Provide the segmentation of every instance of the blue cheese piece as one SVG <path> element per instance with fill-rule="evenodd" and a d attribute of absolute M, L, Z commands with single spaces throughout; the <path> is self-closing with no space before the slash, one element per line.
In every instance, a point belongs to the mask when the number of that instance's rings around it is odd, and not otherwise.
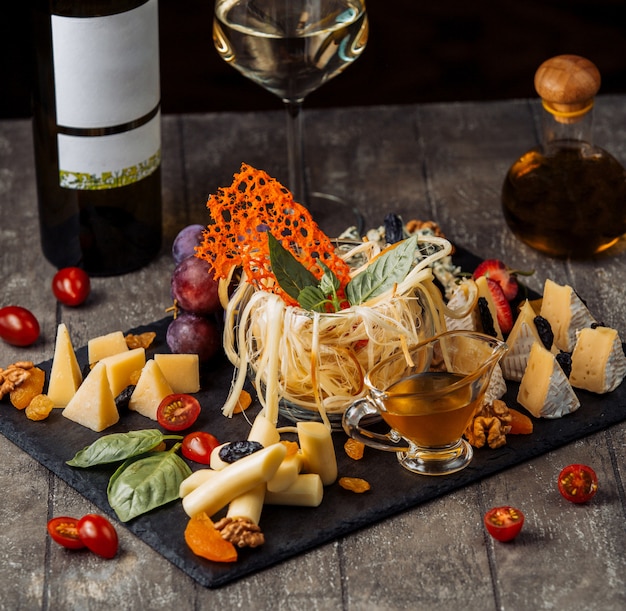
<path fill-rule="evenodd" d="M 569 379 L 572 386 L 601 394 L 613 391 L 620 385 L 626 375 L 626 359 L 618 332 L 614 329 L 606 327 L 582 328 L 577 335 L 577 340 L 572 355 L 572 367 Z"/>
<path fill-rule="evenodd" d="M 580 403 L 567 377 L 556 360 L 554 354 L 538 343 L 534 343 L 531 348 L 526 369 L 522 378 L 518 392 L 517 401 L 535 417 L 558 418 L 575 411 L 579 408 Z"/>
<path fill-rule="evenodd" d="M 571 353 L 576 343 L 576 332 L 583 328 L 589 327 L 596 321 L 572 287 L 567 285 L 562 286 L 546 278 L 541 309 L 541 315 L 548 320 L 554 333 L 554 345 L 560 350 Z"/>
<path fill-rule="evenodd" d="M 506 341 L 509 349 L 500 362 L 503 374 L 505 379 L 513 381 L 520 382 L 525 371 L 531 349 L 534 343 L 542 343 L 534 321 L 536 314 L 530 302 L 526 300 L 521 307 L 515 323 Z"/>
<path fill-rule="evenodd" d="M 488 386 L 485 392 L 483 403 L 486 404 L 492 404 L 496 399 L 500 399 L 506 392 L 507 388 L 500 365 L 496 364 L 490 378 Z"/>

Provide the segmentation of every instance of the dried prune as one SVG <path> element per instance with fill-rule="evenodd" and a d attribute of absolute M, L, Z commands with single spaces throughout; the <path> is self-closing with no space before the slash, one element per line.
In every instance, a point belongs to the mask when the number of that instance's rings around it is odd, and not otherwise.
<path fill-rule="evenodd" d="M 115 399 L 115 404 L 120 414 L 128 410 L 129 402 L 132 394 L 135 389 L 135 385 L 130 384 L 126 387 L 119 393 Z"/>
<path fill-rule="evenodd" d="M 240 440 L 238 441 L 233 441 L 224 445 L 219 451 L 219 458 L 226 463 L 233 463 L 242 458 L 260 450 L 263 449 L 263 445 L 259 442 L 247 440 Z"/>
<path fill-rule="evenodd" d="M 389 245 L 400 241 L 404 239 L 404 229 L 402 219 L 397 214 L 390 213 L 385 216 L 384 220 L 385 240 Z"/>
<path fill-rule="evenodd" d="M 572 360 L 571 353 L 562 351 L 557 354 L 555 358 L 557 362 L 560 366 L 566 376 L 569 377 L 572 367 Z"/>
<path fill-rule="evenodd" d="M 551 327 L 549 321 L 545 318 L 539 315 L 534 318 L 534 322 L 538 332 L 540 338 L 545 348 L 549 350 L 551 349 L 554 339 L 554 334 Z"/>
<path fill-rule="evenodd" d="M 494 322 L 487 299 L 483 297 L 479 297 L 477 301 L 477 305 L 483 332 L 492 337 L 497 337 L 497 333 L 495 329 Z"/>

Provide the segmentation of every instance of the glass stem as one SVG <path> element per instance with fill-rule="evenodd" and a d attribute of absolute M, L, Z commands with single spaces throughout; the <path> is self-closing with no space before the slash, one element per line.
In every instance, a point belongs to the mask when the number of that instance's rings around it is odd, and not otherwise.
<path fill-rule="evenodd" d="M 289 187 L 294 197 L 295 201 L 306 206 L 308 205 L 307 196 L 307 189 L 305 171 L 302 100 L 285 100 L 287 127 L 288 167 L 288 173 Z"/>

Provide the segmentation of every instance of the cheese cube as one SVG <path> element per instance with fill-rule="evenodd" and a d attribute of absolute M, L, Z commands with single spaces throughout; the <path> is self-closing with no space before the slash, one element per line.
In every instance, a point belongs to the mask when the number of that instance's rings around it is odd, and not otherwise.
<path fill-rule="evenodd" d="M 98 362 L 90 372 L 62 412 L 63 416 L 98 433 L 119 421 L 119 415 L 106 373 L 106 368 L 104 364 Z"/>
<path fill-rule="evenodd" d="M 285 490 L 275 492 L 267 491 L 265 497 L 265 503 L 269 505 L 278 505 L 299 506 L 316 507 L 321 504 L 323 497 L 323 486 L 320 475 L 311 473 L 309 474 L 301 474 L 291 486 Z"/>
<path fill-rule="evenodd" d="M 574 411 L 579 407 L 580 403 L 565 374 L 556 360 L 554 354 L 546 349 L 540 343 L 533 343 L 526 368 L 520 384 L 517 399 L 518 403 L 524 407 L 535 417 L 558 418 Z"/>
<path fill-rule="evenodd" d="M 120 330 L 105 335 L 90 339 L 88 342 L 88 357 L 90 366 L 102 359 L 113 355 L 128 351 L 129 349 L 123 334 Z"/>
<path fill-rule="evenodd" d="M 104 358 L 100 362 L 104 363 L 107 369 L 107 374 L 114 398 L 125 388 L 131 383 L 131 376 L 134 372 L 142 370 L 145 364 L 145 348 L 137 348 L 131 350 Z"/>
<path fill-rule="evenodd" d="M 576 342 L 576 331 L 586 327 L 590 327 L 595 320 L 581 299 L 569 285 L 562 286 L 546 278 L 544 286 L 544 291 L 541 309 L 541 314 L 551 325 L 554 336 L 554 345 L 560 350 L 571 353 Z"/>
<path fill-rule="evenodd" d="M 509 351 L 505 354 L 500 363 L 505 380 L 506 379 L 518 382 L 521 380 L 527 364 L 531 348 L 534 343 L 542 343 L 534 321 L 536 314 L 530 302 L 526 300 L 521 307 L 518 316 L 506 342 L 509 347 Z"/>
<path fill-rule="evenodd" d="M 48 396 L 53 402 L 56 407 L 65 407 L 72 398 L 82 381 L 82 374 L 74 351 L 69 333 L 65 324 L 62 323 L 58 325 L 52 366 L 49 378 L 49 383 L 47 392 Z"/>
<path fill-rule="evenodd" d="M 157 420 L 157 412 L 159 405 L 164 398 L 173 392 L 159 366 L 155 360 L 151 359 L 146 362 L 142 370 L 141 374 L 129 401 L 129 409 L 136 411 L 144 416 L 153 420 Z"/>
<path fill-rule="evenodd" d="M 199 358 L 197 354 L 155 354 L 154 358 L 174 393 L 197 393 L 200 389 L 199 366 Z"/>
<path fill-rule="evenodd" d="M 577 335 L 577 341 L 572 354 L 572 367 L 569 379 L 572 386 L 600 394 L 612 391 L 619 386 L 626 375 L 626 359 L 618 332 L 614 329 L 600 326 L 595 328 L 585 328 L 580 330 Z"/>

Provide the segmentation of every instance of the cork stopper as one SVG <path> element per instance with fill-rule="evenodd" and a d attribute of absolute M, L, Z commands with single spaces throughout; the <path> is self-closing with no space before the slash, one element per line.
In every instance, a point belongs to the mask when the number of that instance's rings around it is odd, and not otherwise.
<path fill-rule="evenodd" d="M 534 84 L 537 92 L 542 99 L 544 108 L 553 114 L 556 120 L 562 123 L 574 123 L 580 120 L 593 106 L 593 99 L 600 87 L 601 77 L 597 67 L 590 61 L 580 56 L 574 55 L 559 55 L 547 60 L 541 64 L 535 75 Z"/>

